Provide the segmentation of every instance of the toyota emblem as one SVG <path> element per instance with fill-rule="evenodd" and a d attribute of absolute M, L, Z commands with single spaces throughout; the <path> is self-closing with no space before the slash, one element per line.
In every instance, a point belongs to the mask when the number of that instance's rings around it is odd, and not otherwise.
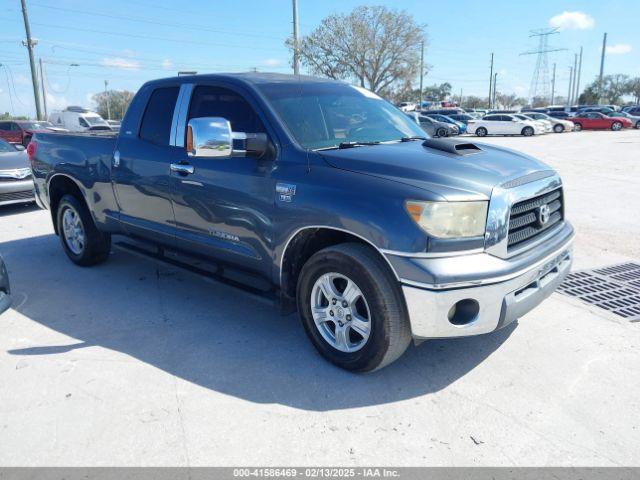
<path fill-rule="evenodd" d="M 551 213 L 550 208 L 548 204 L 544 204 L 538 208 L 538 220 L 541 226 L 543 226 L 548 223 L 549 219 L 550 219 Z"/>

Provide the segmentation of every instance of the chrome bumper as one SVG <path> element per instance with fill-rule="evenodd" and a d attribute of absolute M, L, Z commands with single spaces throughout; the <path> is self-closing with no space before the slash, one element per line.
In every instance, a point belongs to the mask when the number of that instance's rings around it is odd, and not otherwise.
<path fill-rule="evenodd" d="M 443 288 L 439 284 L 436 289 L 430 289 L 428 285 L 421 286 L 415 282 L 403 283 L 402 288 L 409 314 L 413 338 L 436 338 L 466 336 L 487 333 L 505 326 L 533 309 L 554 291 L 569 273 L 572 262 L 572 234 L 562 245 L 526 267 L 508 276 L 506 280 L 498 275 L 492 279 L 490 272 L 485 272 L 481 285 L 457 288 Z M 465 315 L 457 315 L 463 310 L 467 311 Z M 469 256 L 489 254 L 481 253 Z"/>

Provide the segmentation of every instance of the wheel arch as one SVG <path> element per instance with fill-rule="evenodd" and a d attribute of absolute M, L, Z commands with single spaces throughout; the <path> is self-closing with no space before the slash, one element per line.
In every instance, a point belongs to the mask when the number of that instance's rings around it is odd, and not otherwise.
<path fill-rule="evenodd" d="M 279 263 L 279 282 L 281 291 L 287 298 L 295 298 L 295 294 L 299 275 L 302 267 L 311 256 L 324 248 L 334 245 L 351 242 L 360 243 L 366 245 L 381 258 L 395 279 L 399 281 L 399 277 L 390 262 L 379 248 L 369 240 L 351 231 L 337 227 L 325 226 L 307 226 L 298 229 L 290 235 L 283 249 Z"/>
<path fill-rule="evenodd" d="M 73 178 L 68 175 L 61 173 L 56 173 L 49 178 L 47 187 L 50 212 L 56 235 L 59 234 L 56 218 L 59 203 L 63 196 L 67 194 L 73 194 L 78 200 L 86 203 L 82 189 Z"/>

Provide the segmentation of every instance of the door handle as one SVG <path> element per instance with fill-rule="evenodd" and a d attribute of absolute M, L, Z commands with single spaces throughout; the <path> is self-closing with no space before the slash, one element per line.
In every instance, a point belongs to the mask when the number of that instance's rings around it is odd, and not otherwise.
<path fill-rule="evenodd" d="M 183 175 L 192 174 L 195 172 L 194 168 L 192 165 L 176 163 L 172 163 L 171 165 L 170 163 L 170 169 L 172 172 L 176 172 Z"/>

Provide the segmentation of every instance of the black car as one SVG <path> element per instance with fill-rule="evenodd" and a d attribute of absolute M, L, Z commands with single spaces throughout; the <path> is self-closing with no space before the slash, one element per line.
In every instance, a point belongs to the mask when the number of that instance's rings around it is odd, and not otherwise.
<path fill-rule="evenodd" d="M 8 274 L 6 267 L 3 260 L 0 255 L 0 313 L 4 312 L 10 307 L 11 303 L 10 290 Z"/>
<path fill-rule="evenodd" d="M 551 117 L 555 118 L 564 119 L 571 117 L 572 116 L 568 113 L 564 111 L 549 111 L 547 114 Z"/>

